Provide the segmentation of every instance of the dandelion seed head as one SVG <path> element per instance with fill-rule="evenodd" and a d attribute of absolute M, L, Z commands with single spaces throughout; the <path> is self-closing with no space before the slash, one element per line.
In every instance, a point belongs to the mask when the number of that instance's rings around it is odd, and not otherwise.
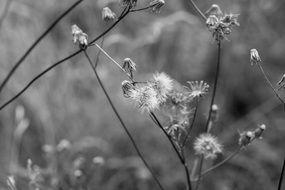
<path fill-rule="evenodd" d="M 138 106 L 142 111 L 142 112 L 146 111 L 149 112 L 159 108 L 160 101 L 157 98 L 157 92 L 150 84 L 144 85 L 146 86 L 136 88 L 131 90 L 130 97 L 131 98 L 137 102 Z"/>
<path fill-rule="evenodd" d="M 159 99 L 160 103 L 164 103 L 166 100 L 167 96 L 173 88 L 173 81 L 167 74 L 163 73 L 157 73 L 153 75 L 154 80 L 153 83 L 153 87 L 157 92 L 157 98 Z"/>
<path fill-rule="evenodd" d="M 206 82 L 202 81 L 188 81 L 189 87 L 186 87 L 186 89 L 188 89 L 189 96 L 193 98 L 198 97 L 202 97 L 208 92 L 209 86 Z"/>
<path fill-rule="evenodd" d="M 209 158 L 213 159 L 215 158 L 217 154 L 222 152 L 222 145 L 218 142 L 217 138 L 208 133 L 204 134 L 201 134 L 198 138 L 197 137 L 194 143 L 194 150 L 196 151 L 196 155 L 197 154 L 203 155 L 206 159 Z"/>
<path fill-rule="evenodd" d="M 261 63 L 261 59 L 257 50 L 255 49 L 251 49 L 250 52 L 250 61 L 251 65 L 258 64 L 260 61 Z"/>

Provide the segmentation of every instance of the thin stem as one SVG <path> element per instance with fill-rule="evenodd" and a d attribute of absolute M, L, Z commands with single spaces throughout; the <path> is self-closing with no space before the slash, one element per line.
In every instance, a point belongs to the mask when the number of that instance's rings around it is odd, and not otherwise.
<path fill-rule="evenodd" d="M 83 1 L 84 0 L 79 0 L 72 5 L 64 12 L 48 27 L 35 41 L 30 47 L 16 63 L 12 68 L 3 81 L 0 86 L 0 93 L 1 93 L 4 87 L 7 83 L 11 77 L 17 69 L 26 58 L 37 45 L 56 25 L 61 19 L 62 19 L 71 11 Z"/>
<path fill-rule="evenodd" d="M 191 190 L 192 189 L 191 185 L 190 176 L 189 170 L 186 161 L 185 163 L 185 159 L 184 156 L 182 156 L 170 136 L 163 127 L 162 125 L 156 116 L 153 112 L 150 112 L 150 117 L 155 121 L 153 122 L 159 126 L 159 127 L 163 132 L 171 144 L 175 152 L 184 168 L 186 176 L 187 186 L 187 190 Z"/>
<path fill-rule="evenodd" d="M 193 128 L 197 113 L 198 107 L 198 99 L 196 99 L 196 102 L 195 109 L 191 124 L 188 130 L 185 138 L 184 139 L 183 144 L 182 142 L 182 147 L 181 147 L 183 150 L 185 146 L 187 141 L 188 141 L 188 139 L 190 136 L 191 132 Z"/>
<path fill-rule="evenodd" d="M 199 188 L 199 187 L 201 180 L 201 175 L 202 177 L 201 173 L 204 161 L 204 156 L 202 155 L 200 155 L 199 164 L 198 174 L 198 178 L 195 189 L 196 190 L 200 189 Z"/>
<path fill-rule="evenodd" d="M 278 189 L 276 190 L 281 190 L 283 180 L 285 167 L 285 159 L 284 157 L 283 164 L 280 176 L 278 185 Z"/>
<path fill-rule="evenodd" d="M 205 127 L 205 131 L 208 132 L 209 128 L 209 124 L 211 119 L 212 113 L 212 107 L 214 103 L 216 92 L 218 82 L 220 66 L 221 58 L 221 43 L 219 40 L 218 45 L 218 53 L 216 69 L 215 79 L 214 84 L 212 96 L 210 105 L 208 117 L 207 122 Z"/>
<path fill-rule="evenodd" d="M 284 100 L 280 97 L 278 93 L 271 82 L 270 81 L 261 64 L 259 63 L 257 63 L 257 64 L 263 75 L 266 81 L 269 85 L 271 89 L 272 89 L 276 96 L 280 101 L 283 105 L 284 107 L 284 111 L 285 109 L 285 104 Z"/>
<path fill-rule="evenodd" d="M 83 51 L 81 48 L 80 50 L 79 50 L 64 58 L 55 63 L 43 71 L 35 77 L 19 92 L 16 95 L 6 102 L 1 106 L 0 107 L 0 111 L 15 100 L 27 90 L 32 84 L 46 73 L 55 67 L 64 62 L 70 59 Z M 91 41 L 88 45 L 89 46 L 93 43 L 98 40 L 106 34 L 124 18 L 128 13 L 125 8 L 122 13 L 118 20 L 111 26 L 102 33 L 97 37 Z M 2 89 L 6 83 L 5 80 L 2 84 L 3 85 Z M 11 73 L 9 77 L 10 78 L 12 75 L 14 71 L 13 72 L 9 72 Z M 20 61 L 18 62 L 20 63 L 24 60 Z M 7 79 L 7 82 L 9 79 L 5 78 Z M 25 56 L 26 57 L 28 54 Z M 0 91 L 1 93 L 1 89 Z"/>
<path fill-rule="evenodd" d="M 207 18 L 202 12 L 199 8 L 195 3 L 193 0 L 190 0 L 190 2 L 195 9 L 200 15 L 205 21 Z"/>
<path fill-rule="evenodd" d="M 130 12 L 136 12 L 146 10 L 155 6 L 157 5 L 155 3 L 154 5 L 150 5 L 146 7 L 142 8 L 134 9 L 130 10 Z"/>
<path fill-rule="evenodd" d="M 12 0 L 7 0 L 2 14 L 0 18 L 0 29 L 1 29 L 3 22 L 5 19 L 8 13 L 9 8 L 12 2 Z"/>
<path fill-rule="evenodd" d="M 110 105 L 116 116 L 120 122 L 124 130 L 129 138 L 137 153 L 140 158 L 143 162 L 146 167 L 152 175 L 157 184 L 161 190 L 165 190 L 164 189 L 160 182 L 154 173 L 154 172 L 148 164 L 146 160 L 145 160 L 136 143 L 128 129 L 122 119 L 114 105 L 106 89 L 97 72 L 97 71 L 90 58 L 85 49 L 84 52 L 84 53 L 89 63 L 92 68 L 95 75 L 99 83 L 99 84 L 103 91 Z"/>

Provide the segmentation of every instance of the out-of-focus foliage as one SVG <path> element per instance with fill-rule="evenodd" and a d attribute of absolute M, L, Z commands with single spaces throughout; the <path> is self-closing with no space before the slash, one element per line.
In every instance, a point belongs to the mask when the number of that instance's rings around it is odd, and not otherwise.
<path fill-rule="evenodd" d="M 142 189 L 157 189 L 151 177 L 142 164 L 112 111 L 84 56 L 80 55 L 57 67 L 39 80 L 15 102 L 0 112 L 0 189 L 6 188 L 6 177 L 15 171 L 18 189 L 25 189 L 29 186 L 27 177 L 22 175 L 29 158 L 47 174 L 56 167 L 61 177 L 62 187 L 67 190 L 71 184 L 75 190 L 87 185 L 92 189 Z M 240 27 L 233 31 L 229 40 L 223 43 L 221 76 L 219 82 L 216 102 L 219 106 L 219 120 L 213 129 L 214 134 L 223 142 L 226 155 L 238 145 L 238 131 L 255 128 L 257 124 L 264 123 L 269 126 L 262 141 L 255 142 L 239 155 L 220 168 L 206 176 L 201 183 L 201 189 L 217 189 L 221 190 L 240 189 L 272 189 L 276 186 L 284 152 L 285 116 L 282 107 L 256 68 L 249 63 L 249 50 L 255 48 L 259 50 L 263 65 L 273 83 L 277 82 L 285 71 L 283 64 L 285 57 L 284 14 L 285 2 L 274 0 L 260 0 L 242 1 L 225 0 L 213 1 L 208 0 L 196 2 L 203 12 L 214 3 L 219 4 L 224 12 L 239 14 Z M 197 15 L 188 0 L 167 0 L 159 15 L 148 11 L 131 14 L 104 38 L 104 48 L 117 60 L 122 63 L 125 57 L 130 57 L 137 65 L 136 78 L 143 81 L 148 80 L 152 73 L 164 71 L 184 86 L 190 80 L 203 80 L 210 84 L 210 94 L 214 77 L 216 61 L 216 45 L 202 20 Z M 101 54 L 98 71 L 113 100 L 147 160 L 151 163 L 166 189 L 184 189 L 184 173 L 169 144 L 158 129 L 145 114 L 141 114 L 134 105 L 124 98 L 121 89 L 121 83 L 126 77 Z M 101 9 L 107 5 L 118 15 L 122 7 L 117 1 L 85 0 L 81 5 L 64 18 L 36 48 L 15 74 L 2 93 L 0 98 L 1 104 L 15 94 L 37 74 L 45 68 L 78 48 L 72 44 L 71 25 L 76 24 L 93 39 L 110 25 L 101 20 Z M 32 43 L 64 9 L 72 3 L 67 0 L 13 0 L 7 16 L 0 29 L 0 81 L 2 81 L 13 65 Z M 20 130 L 15 119 L 15 110 L 19 105 L 23 106 L 30 124 L 24 130 L 19 143 L 15 143 L 15 131 Z M 67 139 L 71 144 L 67 150 L 59 152 L 56 166 L 43 150 L 44 145 L 58 146 L 62 139 Z M 205 124 L 210 97 L 208 94 L 201 102 L 199 114 L 194 130 L 195 135 L 202 131 Z M 187 145 L 189 161 L 193 160 L 194 154 L 192 149 L 193 137 Z M 103 166 L 95 165 L 92 159 L 99 156 L 106 160 Z M 76 167 L 81 167 L 83 177 L 75 178 Z M 88 51 L 94 60 L 97 51 L 94 45 Z M 148 4 L 149 0 L 140 0 L 137 6 L 141 7 Z M 45 179 L 52 183 L 57 183 L 59 179 Z M 5 0 L 0 0 L 0 8 L 4 6 Z M 205 168 L 213 163 L 206 162 Z M 190 168 L 194 162 L 188 162 Z M 218 157 L 215 163 L 222 159 Z"/>

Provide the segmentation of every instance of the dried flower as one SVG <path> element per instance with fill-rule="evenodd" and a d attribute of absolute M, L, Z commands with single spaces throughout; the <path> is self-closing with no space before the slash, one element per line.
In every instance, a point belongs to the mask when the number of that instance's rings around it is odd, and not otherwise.
<path fill-rule="evenodd" d="M 160 103 L 160 102 L 157 98 L 157 92 L 153 87 L 153 85 L 152 85 L 148 83 L 148 84 L 141 87 L 138 87 L 132 90 L 131 89 L 130 98 L 131 98 L 137 102 L 139 107 L 143 111 L 148 111 L 146 112 L 152 111 L 158 108 Z"/>
<path fill-rule="evenodd" d="M 153 75 L 154 81 L 151 83 L 153 87 L 157 93 L 157 99 L 158 99 L 160 103 L 164 103 L 166 100 L 167 96 L 169 93 L 173 88 L 173 80 L 166 74 L 162 72 L 163 73 L 157 73 Z"/>
<path fill-rule="evenodd" d="M 72 25 L 72 31 L 73 39 L 73 43 L 77 43 L 78 42 L 81 48 L 86 48 L 88 44 L 88 35 L 81 30 L 77 25 Z"/>
<path fill-rule="evenodd" d="M 153 13 L 154 12 L 159 13 L 161 8 L 165 3 L 165 1 L 163 0 L 154 0 L 150 2 L 150 6 L 152 6 Z"/>
<path fill-rule="evenodd" d="M 136 6 L 137 2 L 137 0 L 122 0 L 122 3 L 127 6 L 134 7 Z"/>
<path fill-rule="evenodd" d="M 222 152 L 222 145 L 218 142 L 217 138 L 208 133 L 204 133 L 206 134 L 202 134 L 195 140 L 194 145 L 194 149 L 196 152 L 196 154 L 200 154 L 204 156 L 207 160 L 207 158 L 211 158 L 211 159 L 215 158 L 217 154 Z"/>
<path fill-rule="evenodd" d="M 247 131 L 240 133 L 239 144 L 242 147 L 244 147 L 250 144 L 251 142 L 257 138 L 261 138 L 261 136 L 266 128 L 267 127 L 263 124 L 259 126 L 253 131 Z"/>
<path fill-rule="evenodd" d="M 251 49 L 250 52 L 250 61 L 251 65 L 255 64 L 259 64 L 257 63 L 261 62 L 261 59 L 257 50 L 255 49 Z"/>
<path fill-rule="evenodd" d="M 218 27 L 219 23 L 219 18 L 218 20 L 217 16 L 213 15 L 211 15 L 207 18 L 206 23 L 207 27 L 211 30 L 214 30 Z"/>
<path fill-rule="evenodd" d="M 102 19 L 107 22 L 109 21 L 113 21 L 115 19 L 116 15 L 109 7 L 106 7 L 102 9 Z"/>
<path fill-rule="evenodd" d="M 133 78 L 133 73 L 136 69 L 136 64 L 129 58 L 125 58 L 123 62 L 123 68 L 130 76 L 132 80 Z"/>
<path fill-rule="evenodd" d="M 188 81 L 189 87 L 185 87 L 188 91 L 189 96 L 193 98 L 198 97 L 198 98 L 202 97 L 208 92 L 209 86 L 208 84 L 203 81 L 192 81 Z"/>
<path fill-rule="evenodd" d="M 220 5 L 215 4 L 211 5 L 211 6 L 205 13 L 206 16 L 210 16 L 213 15 L 217 17 L 221 17 L 223 14 L 220 7 L 218 6 Z"/>
<path fill-rule="evenodd" d="M 123 94 L 125 98 L 130 98 L 131 96 L 132 91 L 136 89 L 135 88 L 133 84 L 132 83 L 132 82 L 125 80 L 122 82 L 122 88 Z"/>

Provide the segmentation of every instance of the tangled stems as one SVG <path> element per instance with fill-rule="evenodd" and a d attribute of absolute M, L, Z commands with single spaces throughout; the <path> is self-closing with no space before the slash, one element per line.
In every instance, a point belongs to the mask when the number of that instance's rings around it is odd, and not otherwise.
<path fill-rule="evenodd" d="M 0 93 L 1 93 L 4 87 L 7 83 L 11 77 L 17 69 L 26 58 L 38 44 L 56 25 L 61 19 L 62 19 L 71 11 L 82 2 L 83 2 L 83 0 L 79 0 L 72 5 L 64 12 L 48 27 L 36 40 L 23 55 L 16 63 L 12 68 L 3 81 L 0 86 Z"/>
<path fill-rule="evenodd" d="M 190 175 L 187 164 L 185 160 L 185 158 L 182 153 L 181 155 L 178 149 L 172 140 L 171 137 L 165 130 L 158 119 L 155 114 L 151 111 L 150 114 L 151 119 L 152 119 L 157 126 L 161 129 L 171 144 L 175 152 L 184 168 L 186 176 L 187 186 L 187 190 L 192 190 L 190 178 Z"/>
<path fill-rule="evenodd" d="M 110 105 L 116 116 L 120 122 L 124 130 L 129 138 L 137 153 L 140 158 L 153 177 L 157 184 L 161 190 L 165 190 L 164 189 L 160 182 L 154 173 L 154 172 L 148 164 L 146 160 L 145 160 L 136 143 L 129 131 L 122 119 L 114 105 L 108 93 L 97 72 L 95 65 L 97 65 L 98 57 L 94 66 L 86 50 L 84 50 L 84 54 L 86 57 L 99 83 L 99 84 L 103 91 Z M 98 55 L 99 57 L 99 52 Z"/>

